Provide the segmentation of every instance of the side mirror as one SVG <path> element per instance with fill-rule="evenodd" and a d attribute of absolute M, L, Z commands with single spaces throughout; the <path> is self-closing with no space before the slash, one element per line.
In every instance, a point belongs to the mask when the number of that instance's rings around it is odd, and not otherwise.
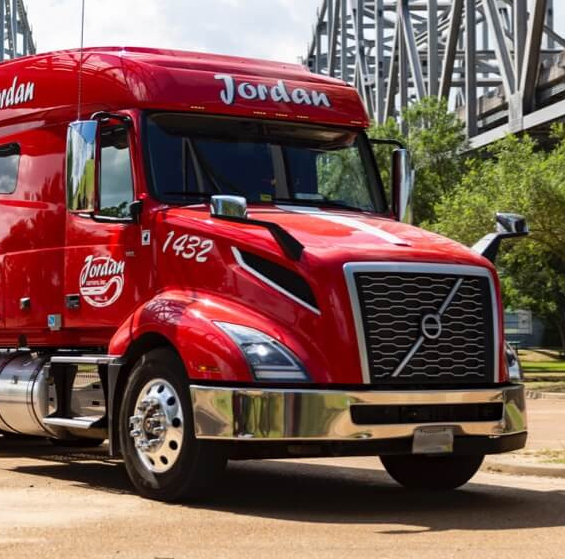
<path fill-rule="evenodd" d="M 524 216 L 510 213 L 504 213 L 496 212 L 497 232 L 501 234 L 510 234 L 513 236 L 526 236 L 529 232 L 525 217 Z"/>
<path fill-rule="evenodd" d="M 523 237 L 528 235 L 529 231 L 525 217 L 517 214 L 496 212 L 497 231 L 485 236 L 472 247 L 474 251 L 479 253 L 489 260 L 494 263 L 498 254 L 501 241 L 505 239 Z"/>
<path fill-rule="evenodd" d="M 413 176 L 413 170 L 411 166 L 410 153 L 400 141 L 395 139 L 369 139 L 371 146 L 380 146 L 385 145 L 397 148 L 392 152 L 391 163 L 391 171 L 392 209 L 398 220 L 407 223 L 412 223 L 413 217 L 413 211 L 412 202 L 414 181 Z"/>
<path fill-rule="evenodd" d="M 96 177 L 97 173 L 96 166 L 97 146 L 99 134 L 99 122 L 94 120 L 78 121 L 70 123 L 67 134 L 67 205 L 70 210 L 77 211 L 91 212 L 95 210 L 96 194 Z"/>
<path fill-rule="evenodd" d="M 413 191 L 414 183 L 409 151 L 405 149 L 396 149 L 392 155 L 392 175 L 393 197 L 393 210 L 398 220 L 405 223 L 412 223 L 413 217 Z"/>
<path fill-rule="evenodd" d="M 247 201 L 244 197 L 227 195 L 212 195 L 211 200 L 210 211 L 213 216 L 242 218 L 247 218 Z"/>

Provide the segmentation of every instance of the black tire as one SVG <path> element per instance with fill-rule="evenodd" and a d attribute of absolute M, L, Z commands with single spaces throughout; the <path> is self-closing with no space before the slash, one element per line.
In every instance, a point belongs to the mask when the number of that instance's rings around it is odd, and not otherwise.
<path fill-rule="evenodd" d="M 402 486 L 409 489 L 444 491 L 456 489 L 469 481 L 479 469 L 484 459 L 484 455 L 462 455 L 440 456 L 406 455 L 381 456 L 381 461 L 389 475 Z"/>
<path fill-rule="evenodd" d="M 161 348 L 146 353 L 135 365 L 128 381 L 120 411 L 119 428 L 121 448 L 127 472 L 134 486 L 142 496 L 159 501 L 174 502 L 202 497 L 225 469 L 226 459 L 211 442 L 198 440 L 194 436 L 193 419 L 188 377 L 181 359 L 173 350 Z M 136 403 L 141 396 L 141 392 L 150 382 L 162 379 L 175 389 L 178 399 L 178 407 L 182 410 L 183 428 L 174 463 L 168 471 L 161 473 L 153 471 L 148 463 L 144 463 L 143 453 L 136 449 L 134 438 L 129 434 L 132 429 L 129 419 L 137 413 Z"/>

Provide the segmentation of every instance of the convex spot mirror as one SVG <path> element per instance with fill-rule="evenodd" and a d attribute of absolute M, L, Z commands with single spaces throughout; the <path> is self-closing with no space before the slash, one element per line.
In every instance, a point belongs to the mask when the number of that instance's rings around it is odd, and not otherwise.
<path fill-rule="evenodd" d="M 400 141 L 389 139 L 370 139 L 371 146 L 378 146 L 387 145 L 397 148 L 392 151 L 390 175 L 391 179 L 391 200 L 392 210 L 398 221 L 406 223 L 412 223 L 413 219 L 413 201 L 414 179 L 414 172 L 411 165 L 411 160 L 410 153 Z"/>
<path fill-rule="evenodd" d="M 414 187 L 413 172 L 411 164 L 410 152 L 405 149 L 396 149 L 392 155 L 392 176 L 393 198 L 393 210 L 398 220 L 405 223 L 413 223 L 413 193 Z"/>
<path fill-rule="evenodd" d="M 472 248 L 474 251 L 479 253 L 489 260 L 494 263 L 499 251 L 501 241 L 505 239 L 523 237 L 528 235 L 529 231 L 525 217 L 521 215 L 512 213 L 496 212 L 496 232 L 488 234 L 476 243 Z"/>

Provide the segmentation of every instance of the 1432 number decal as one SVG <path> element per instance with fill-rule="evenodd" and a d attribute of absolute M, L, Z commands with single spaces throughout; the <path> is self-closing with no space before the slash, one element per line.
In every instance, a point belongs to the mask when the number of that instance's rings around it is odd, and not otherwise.
<path fill-rule="evenodd" d="M 207 239 L 203 239 L 197 236 L 185 234 L 176 237 L 177 233 L 173 231 L 170 231 L 163 245 L 162 252 L 165 253 L 169 248 L 178 256 L 188 260 L 194 259 L 197 262 L 202 263 L 206 262 L 208 258 L 208 253 L 214 248 L 214 241 Z"/>

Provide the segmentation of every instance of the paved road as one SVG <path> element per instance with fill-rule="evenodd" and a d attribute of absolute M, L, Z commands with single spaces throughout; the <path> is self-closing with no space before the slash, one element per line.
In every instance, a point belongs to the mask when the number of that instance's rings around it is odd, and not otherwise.
<path fill-rule="evenodd" d="M 21 443 L 0 439 L 0 557 L 11 558 L 154 558 L 243 557 L 321 557 L 328 558 L 364 557 L 441 558 L 565 558 L 565 479 L 558 480 L 479 473 L 464 489 L 448 495 L 409 493 L 396 486 L 383 471 L 377 458 L 231 463 L 223 483 L 205 504 L 174 506 L 146 501 L 133 494 L 120 462 L 106 459 L 102 450 L 68 453 L 44 443 Z M 565 401 L 529 400 L 530 448 L 565 448 Z"/>
<path fill-rule="evenodd" d="M 532 449 L 550 449 L 565 450 L 565 400 L 559 400 L 539 399 L 537 400 L 528 400 L 527 403 L 529 430 L 529 434 L 527 446 Z"/>
<path fill-rule="evenodd" d="M 16 445 L 0 439 L 0 558 L 150 558 L 253 558 L 318 557 L 343 559 L 347 557 L 458 558 L 563 558 L 565 551 L 565 481 L 480 473 L 466 488 L 448 495 L 409 493 L 396 486 L 381 468 L 377 458 L 322 460 L 253 462 L 230 464 L 225 480 L 208 502 L 195 505 L 168 505 L 147 501 L 132 494 L 121 464 L 105 459 L 101 451 L 60 456 L 56 448 Z"/>

